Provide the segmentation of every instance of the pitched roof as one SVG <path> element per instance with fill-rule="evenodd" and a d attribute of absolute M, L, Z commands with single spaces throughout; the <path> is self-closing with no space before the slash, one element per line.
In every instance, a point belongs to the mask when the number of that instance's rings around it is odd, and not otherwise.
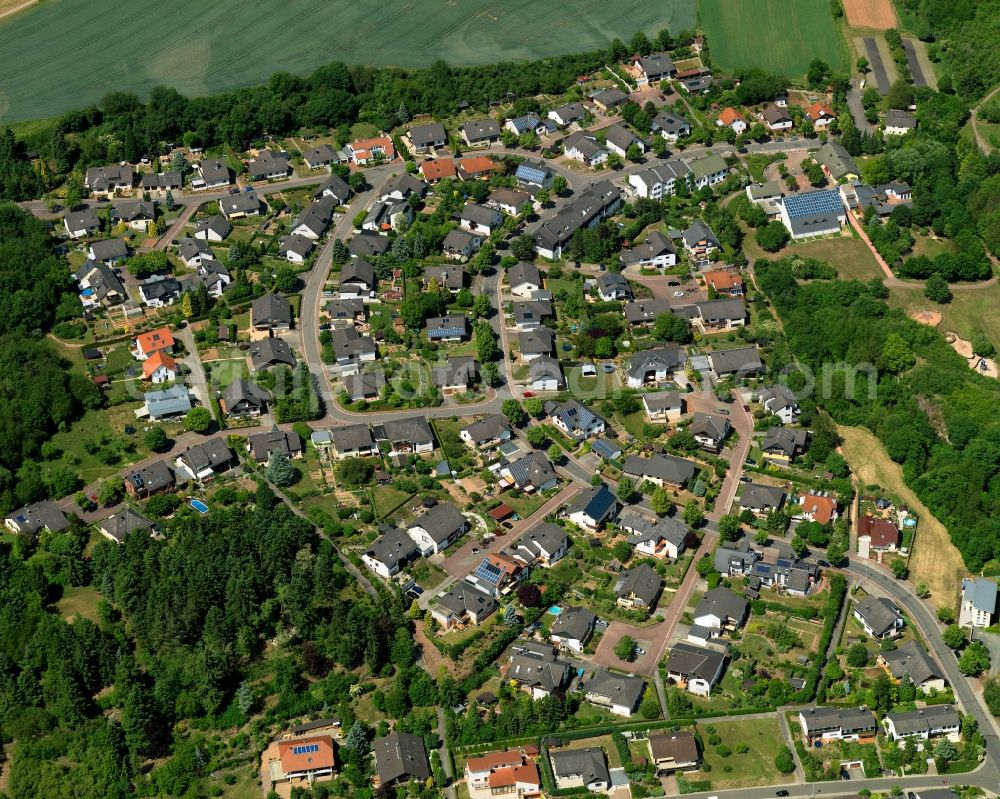
<path fill-rule="evenodd" d="M 339 202 L 342 203 L 350 197 L 352 193 L 349 184 L 337 175 L 331 174 L 327 179 L 323 181 L 313 196 L 318 197 L 327 194 Z"/>
<path fill-rule="evenodd" d="M 284 340 L 277 338 L 266 338 L 252 343 L 250 347 L 250 357 L 255 371 L 277 364 L 282 364 L 294 366 L 295 359 L 289 346 Z"/>
<path fill-rule="evenodd" d="M 713 270 L 708 271 L 703 274 L 706 284 L 718 291 L 728 291 L 735 287 L 743 287 L 744 283 L 743 279 L 738 273 L 724 270 Z"/>
<path fill-rule="evenodd" d="M 711 439 L 715 442 L 721 442 L 726 436 L 730 427 L 728 420 L 723 417 L 700 412 L 696 412 L 689 428 L 692 434 L 705 436 Z"/>
<path fill-rule="evenodd" d="M 125 475 L 124 480 L 138 490 L 147 492 L 151 494 L 170 487 L 174 485 L 175 479 L 168 463 L 164 458 L 153 462 L 142 468 L 131 471 Z"/>
<path fill-rule="evenodd" d="M 143 395 L 146 409 L 150 417 L 154 419 L 173 414 L 183 413 L 191 409 L 192 405 L 188 388 L 183 383 L 160 391 L 148 392 Z"/>
<path fill-rule="evenodd" d="M 423 281 L 427 284 L 433 281 L 446 288 L 450 291 L 458 291 L 463 287 L 465 280 L 465 270 L 461 265 L 453 264 L 445 264 L 441 265 L 429 265 L 424 268 Z"/>
<path fill-rule="evenodd" d="M 799 499 L 799 503 L 802 507 L 804 512 L 812 516 L 813 520 L 821 524 L 828 524 L 832 519 L 834 514 L 837 510 L 838 506 L 837 500 L 833 497 L 825 496 L 821 496 L 814 494 L 804 494 Z"/>
<path fill-rule="evenodd" d="M 394 732 L 383 738 L 376 738 L 371 745 L 375 755 L 377 774 L 382 785 L 389 785 L 397 781 L 411 778 L 424 781 L 431 775 L 423 742 L 419 736 L 403 732 Z"/>
<path fill-rule="evenodd" d="M 158 350 L 143 362 L 143 377 L 148 380 L 160 367 L 176 374 L 177 367 L 174 358 L 162 350 Z"/>
<path fill-rule="evenodd" d="M 757 373 L 763 370 L 763 364 L 760 359 L 759 352 L 755 346 L 750 346 L 709 353 L 709 360 L 713 370 L 717 374 L 726 374 L 730 373 L 745 374 Z"/>
<path fill-rule="evenodd" d="M 628 322 L 632 324 L 655 321 L 662 314 L 671 312 L 671 306 L 668 299 L 643 299 L 625 302 L 624 313 Z M 621 255 L 624 264 L 628 254 L 634 251 L 627 251 Z"/>
<path fill-rule="evenodd" d="M 901 645 L 895 650 L 880 653 L 879 657 L 886 663 L 893 677 L 900 679 L 908 675 L 913 683 L 918 686 L 931 679 L 938 679 L 944 677 L 943 671 L 933 660 L 929 654 L 915 641 L 911 640 Z"/>
<path fill-rule="evenodd" d="M 223 439 L 213 438 L 191 446 L 182 453 L 181 459 L 196 473 L 208 468 L 217 468 L 231 463 L 233 459 L 232 453 Z"/>
<path fill-rule="evenodd" d="M 574 640 L 583 641 L 593 630 L 597 617 L 592 611 L 584 607 L 564 607 L 550 629 L 551 635 Z"/>
<path fill-rule="evenodd" d="M 707 592 L 699 602 L 693 615 L 695 619 L 708 615 L 718 616 L 724 623 L 726 619 L 741 620 L 746 616 L 749 604 L 745 598 L 724 587 L 718 587 Z"/>
<path fill-rule="evenodd" d="M 555 337 L 553 332 L 545 327 L 540 327 L 533 330 L 522 332 L 518 334 L 518 343 L 519 349 L 522 354 L 534 354 L 549 355 L 554 351 Z"/>
<path fill-rule="evenodd" d="M 670 240 L 661 231 L 651 231 L 640 244 L 622 252 L 619 257 L 623 264 L 636 264 L 649 261 L 665 254 L 676 254 L 676 249 Z"/>
<path fill-rule="evenodd" d="M 667 670 L 671 672 L 712 682 L 720 672 L 726 656 L 723 652 L 685 642 L 679 642 L 672 645 L 667 661 Z"/>
<path fill-rule="evenodd" d="M 765 435 L 761 447 L 764 452 L 779 451 L 790 457 L 805 450 L 808 434 L 806 430 L 786 428 L 780 425 L 769 429 Z"/>
<path fill-rule="evenodd" d="M 963 578 L 962 583 L 962 590 L 963 602 L 972 602 L 975 609 L 991 614 L 996 613 L 998 590 L 996 581 L 985 578 Z"/>
<path fill-rule="evenodd" d="M 272 399 L 270 393 L 260 387 L 239 377 L 222 392 L 222 400 L 227 412 L 241 404 L 246 403 L 255 407 L 261 408 Z"/>
<path fill-rule="evenodd" d="M 697 246 L 704 240 L 708 245 L 716 248 L 720 247 L 717 237 L 709 226 L 700 219 L 694 219 L 682 234 L 685 244 L 689 247 L 693 248 Z"/>
<path fill-rule="evenodd" d="M 824 166 L 835 180 L 839 180 L 849 174 L 859 175 L 859 170 L 853 159 L 844 147 L 840 144 L 829 140 L 817 150 L 813 155 L 814 160 Z"/>
<path fill-rule="evenodd" d="M 439 122 L 425 123 L 427 124 L 416 125 L 410 128 L 409 133 L 410 138 L 414 145 L 421 148 L 429 146 L 437 142 L 447 142 L 447 134 L 443 125 Z"/>
<path fill-rule="evenodd" d="M 676 134 L 685 129 L 690 131 L 691 127 L 691 123 L 685 118 L 668 111 L 661 111 L 653 118 L 651 127 L 653 131 L 661 130 L 672 135 Z"/>
<path fill-rule="evenodd" d="M 908 711 L 890 710 L 887 714 L 887 720 L 892 722 L 897 735 L 905 735 L 917 733 L 931 732 L 937 730 L 958 727 L 960 723 L 959 715 L 952 705 L 929 705 L 928 706 Z"/>
<path fill-rule="evenodd" d="M 611 704 L 626 707 L 633 710 L 637 707 L 646 688 L 646 684 L 644 680 L 634 676 L 615 673 L 603 668 L 597 670 L 584 687 L 585 692 L 601 697 Z"/>
<path fill-rule="evenodd" d="M 595 520 L 602 520 L 617 504 L 617 498 L 603 481 L 597 486 L 590 486 L 582 491 L 565 506 L 565 511 L 569 514 L 581 512 Z"/>
<path fill-rule="evenodd" d="M 550 758 L 554 775 L 558 778 L 564 778 L 582 774 L 583 785 L 598 782 L 610 784 L 611 778 L 603 751 L 598 746 L 584 749 L 578 749 L 550 752 Z"/>
<path fill-rule="evenodd" d="M 907 111 L 895 109 L 889 109 L 886 114 L 885 123 L 886 127 L 907 128 L 915 128 L 917 123 L 915 115 Z"/>
<path fill-rule="evenodd" d="M 374 437 L 367 423 L 358 423 L 341 427 L 335 427 L 330 430 L 332 444 L 338 452 L 349 451 L 374 446 Z"/>
<path fill-rule="evenodd" d="M 565 546 L 568 540 L 568 535 L 562 527 L 551 523 L 543 523 L 536 526 L 523 535 L 515 542 L 514 547 L 527 549 L 535 556 L 542 554 L 542 552 L 550 554 L 557 551 Z"/>
<path fill-rule="evenodd" d="M 495 209 L 484 206 L 474 202 L 470 202 L 465 205 L 460 213 L 460 217 L 463 222 L 468 221 L 480 226 L 490 227 L 494 227 L 502 221 L 502 214 Z"/>
<path fill-rule="evenodd" d="M 251 307 L 251 323 L 255 326 L 261 325 L 278 326 L 291 326 L 292 313 L 289 301 L 283 297 L 270 292 L 254 300 Z"/>
<path fill-rule="evenodd" d="M 415 416 L 385 422 L 382 426 L 389 441 L 394 444 L 401 443 L 408 443 L 425 444 L 434 442 L 434 437 L 426 418 L 422 416 Z"/>
<path fill-rule="evenodd" d="M 333 741 L 330 735 L 294 739 L 278 742 L 278 751 L 283 773 L 288 774 L 319 769 L 332 768 L 335 764 Z"/>
<path fill-rule="evenodd" d="M 500 437 L 506 432 L 510 432 L 510 424 L 506 417 L 501 414 L 491 414 L 470 424 L 463 429 L 471 438 L 473 442 L 478 443 L 493 440 Z"/>
<path fill-rule="evenodd" d="M 354 327 L 334 329 L 331 334 L 331 346 L 334 356 L 340 359 L 357 360 L 365 355 L 377 353 L 377 347 L 374 341 L 368 336 L 364 336 Z"/>
<path fill-rule="evenodd" d="M 478 374 L 478 364 L 473 356 L 453 356 L 448 358 L 446 364 L 432 368 L 432 381 L 435 386 L 446 387 L 460 385 L 467 386 L 475 380 Z"/>
<path fill-rule="evenodd" d="M 340 275 L 340 284 L 355 283 L 361 284 L 369 289 L 373 289 L 376 284 L 375 267 L 363 257 L 357 257 L 350 260 L 343 265 Z"/>
<path fill-rule="evenodd" d="M 548 356 L 542 355 L 532 360 L 529 364 L 529 378 L 532 382 L 553 379 L 557 380 L 561 386 L 564 382 L 563 372 L 558 360 Z"/>
<path fill-rule="evenodd" d="M 617 598 L 634 595 L 643 601 L 647 607 L 651 607 L 661 592 L 664 584 L 662 579 L 656 571 L 646 563 L 642 563 L 637 566 L 620 573 L 614 588 Z"/>
<path fill-rule="evenodd" d="M 677 731 L 675 732 L 660 732 L 649 736 L 648 741 L 652 757 L 656 760 L 672 760 L 679 763 L 695 762 L 699 760 L 697 744 L 693 734 L 685 731 Z"/>
<path fill-rule="evenodd" d="M 250 435 L 248 439 L 249 448 L 255 460 L 261 463 L 268 461 L 272 455 L 279 454 L 292 457 L 303 450 L 302 441 L 297 432 L 273 429 L 273 430 L 257 434 Z"/>
<path fill-rule="evenodd" d="M 464 580 L 460 580 L 447 591 L 434 599 L 434 604 L 458 616 L 463 616 L 467 613 L 474 614 L 481 618 L 496 610 L 496 601 L 491 595 Z"/>
<path fill-rule="evenodd" d="M 155 528 L 154 523 L 130 507 L 127 507 L 104 520 L 100 524 L 100 530 L 120 544 L 126 536 L 134 532 L 144 532 Z"/>
<path fill-rule="evenodd" d="M 533 263 L 521 261 L 508 269 L 507 274 L 509 284 L 512 289 L 525 283 L 533 285 L 542 286 L 542 280 L 538 267 Z"/>
<path fill-rule="evenodd" d="M 344 376 L 344 383 L 345 389 L 353 400 L 359 400 L 371 396 L 378 396 L 386 384 L 385 374 L 382 370 Z"/>
<path fill-rule="evenodd" d="M 718 119 L 723 125 L 728 126 L 739 120 L 745 122 L 745 118 L 734 107 L 727 107 L 719 114 Z"/>
<path fill-rule="evenodd" d="M 474 142 L 498 137 L 500 133 L 498 123 L 493 119 L 488 117 L 486 118 L 467 122 L 462 125 L 460 129 L 465 135 L 470 142 Z"/>
<path fill-rule="evenodd" d="M 376 233 L 365 231 L 361 231 L 353 236 L 348 243 L 348 250 L 352 256 L 371 256 L 384 254 L 391 247 L 391 242 L 387 236 L 382 236 Z"/>
<path fill-rule="evenodd" d="M 596 423 L 605 421 L 599 415 L 574 399 L 572 399 L 560 404 L 553 402 L 546 403 L 544 410 L 549 416 L 562 422 L 569 431 L 586 431 Z"/>
<path fill-rule="evenodd" d="M 44 528 L 57 533 L 69 526 L 69 521 L 63 512 L 55 502 L 49 501 L 44 501 L 25 506 L 8 514 L 5 518 L 14 520 L 20 530 L 25 533 L 33 534 Z"/>
<path fill-rule="evenodd" d="M 628 457 L 623 464 L 623 471 L 627 474 L 658 478 L 672 484 L 687 484 L 694 476 L 696 471 L 695 466 L 692 462 L 671 455 L 653 454 L 649 459 L 634 455 Z"/>
<path fill-rule="evenodd" d="M 785 493 L 780 487 L 763 484 L 751 483 L 744 487 L 740 500 L 740 507 L 749 508 L 780 508 L 785 499 Z"/>
<path fill-rule="evenodd" d="M 531 486 L 537 489 L 549 482 L 556 479 L 557 475 L 545 454 L 540 452 L 532 452 L 510 463 L 508 468 L 516 484 L 520 487 Z"/>
<path fill-rule="evenodd" d="M 875 634 L 881 636 L 894 627 L 897 621 L 901 617 L 892 603 L 883 597 L 869 597 L 862 599 L 855 604 L 855 612 L 865 621 Z"/>
<path fill-rule="evenodd" d="M 128 254 L 128 247 L 124 240 L 117 238 L 95 240 L 97 241 L 91 242 L 90 249 L 93 254 L 94 260 L 101 261 L 114 260 L 126 257 Z"/>
<path fill-rule="evenodd" d="M 881 548 L 899 544 L 900 536 L 899 530 L 893 522 L 885 519 L 878 519 L 865 513 L 858 520 L 858 536 L 869 536 L 873 547 Z"/>
<path fill-rule="evenodd" d="M 144 353 L 148 354 L 161 349 L 173 348 L 175 342 L 169 327 L 162 327 L 136 336 L 137 347 Z"/>

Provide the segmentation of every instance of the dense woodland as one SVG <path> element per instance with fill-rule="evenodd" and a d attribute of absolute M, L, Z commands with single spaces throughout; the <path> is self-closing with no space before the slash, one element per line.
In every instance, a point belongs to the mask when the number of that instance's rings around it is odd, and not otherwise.
<path fill-rule="evenodd" d="M 867 426 L 883 441 L 891 458 L 902 465 L 905 478 L 921 499 L 946 526 L 970 569 L 976 571 L 989 559 L 1000 556 L 1000 423 L 994 411 L 1000 399 L 1000 384 L 976 373 L 951 349 L 937 330 L 920 325 L 886 304 L 887 291 L 879 282 L 816 281 L 803 284 L 796 281 L 790 261 L 757 262 L 758 281 L 780 315 L 791 353 L 778 347 L 778 359 L 791 364 L 793 357 L 820 375 L 824 365 L 874 366 L 878 372 L 877 391 L 870 397 L 866 373 L 859 371 L 852 398 L 845 370 L 833 376 L 831 396 L 817 396 L 815 401 L 840 424 Z"/>

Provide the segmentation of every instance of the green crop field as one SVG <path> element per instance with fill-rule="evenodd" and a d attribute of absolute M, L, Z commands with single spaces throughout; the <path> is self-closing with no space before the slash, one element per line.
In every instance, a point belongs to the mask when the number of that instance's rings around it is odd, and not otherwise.
<path fill-rule="evenodd" d="M 836 68 L 844 65 L 845 52 L 833 20 L 829 0 L 700 0 L 699 6 L 701 23 L 704 27 L 713 62 L 723 69 L 734 69 L 742 67 L 757 67 L 793 78 L 803 77 L 812 59 L 819 58 Z"/>
<path fill-rule="evenodd" d="M 626 40 L 638 30 L 654 33 L 666 26 L 673 31 L 695 28 L 694 0 L 663 0 L 653 3 L 636 0 L 584 0 L 583 4 L 554 0 L 540 4 L 531 0 L 297 0 L 266 4 L 221 0 L 160 0 L 139 4 L 131 0 L 47 0 L 0 23 L 0 123 L 51 116 L 98 101 L 111 90 L 131 90 L 143 96 L 156 84 L 171 85 L 186 95 L 204 95 L 262 81 L 278 70 L 301 74 L 329 61 L 410 67 L 427 65 L 440 58 L 457 65 L 535 58 L 606 47 L 614 36 Z"/>

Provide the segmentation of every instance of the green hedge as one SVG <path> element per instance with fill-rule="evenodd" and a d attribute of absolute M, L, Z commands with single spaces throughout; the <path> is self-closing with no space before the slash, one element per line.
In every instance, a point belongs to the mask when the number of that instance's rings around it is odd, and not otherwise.
<path fill-rule="evenodd" d="M 809 702 L 814 698 L 820 702 L 825 699 L 828 683 L 825 677 L 821 678 L 822 670 L 826 662 L 826 654 L 832 639 L 833 633 L 840 617 L 847 592 L 847 582 L 842 574 L 832 574 L 830 595 L 822 612 L 824 619 L 824 626 L 813 663 L 808 670 L 804 686 L 795 697 L 796 702 Z"/>

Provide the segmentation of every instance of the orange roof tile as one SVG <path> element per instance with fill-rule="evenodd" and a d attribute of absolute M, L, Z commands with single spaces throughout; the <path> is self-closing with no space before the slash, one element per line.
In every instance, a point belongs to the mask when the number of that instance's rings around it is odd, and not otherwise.
<path fill-rule="evenodd" d="M 837 504 L 836 500 L 830 497 L 824 497 L 813 495 L 804 495 L 801 502 L 804 512 L 811 515 L 815 521 L 824 524 L 830 522 L 834 513 L 837 509 Z"/>
<path fill-rule="evenodd" d="M 826 104 L 816 102 L 806 110 L 806 115 L 814 122 L 823 119 L 829 119 L 835 116 L 834 112 Z"/>
<path fill-rule="evenodd" d="M 518 783 L 540 786 L 539 772 L 535 763 L 531 762 L 523 765 L 502 767 L 490 773 L 488 780 L 491 789 L 513 786 Z"/>
<path fill-rule="evenodd" d="M 733 107 L 727 107 L 719 114 L 719 120 L 723 125 L 728 126 L 739 120 L 745 121 L 742 115 Z"/>
<path fill-rule="evenodd" d="M 172 357 L 161 350 L 157 350 L 153 355 L 143 362 L 143 373 L 145 379 L 149 379 L 156 370 L 162 366 L 171 371 L 176 373 L 176 361 Z"/>
<path fill-rule="evenodd" d="M 420 167 L 421 172 L 426 180 L 430 181 L 434 181 L 446 178 L 454 178 L 457 174 L 456 167 L 454 159 L 439 159 L 424 161 Z"/>
<path fill-rule="evenodd" d="M 518 750 L 510 749 L 501 751 L 489 752 L 481 756 L 469 758 L 465 761 L 470 772 L 479 772 L 493 770 L 504 767 L 519 765 L 523 762 L 523 754 Z"/>
<path fill-rule="evenodd" d="M 332 739 L 328 736 L 319 736 L 308 738 L 301 738 L 278 742 L 278 748 L 283 772 L 286 774 L 332 767 L 335 763 Z"/>
<path fill-rule="evenodd" d="M 147 354 L 162 349 L 172 348 L 175 342 L 169 327 L 163 327 L 137 336 L 136 340 L 138 349 Z"/>
<path fill-rule="evenodd" d="M 484 156 L 473 156 L 475 157 L 464 158 L 459 161 L 459 168 L 464 172 L 470 174 L 479 174 L 487 172 L 498 171 L 500 167 L 491 159 Z"/>
<path fill-rule="evenodd" d="M 743 281 L 741 276 L 737 273 L 726 271 L 709 271 L 703 274 L 707 284 L 718 290 L 728 290 L 736 286 L 743 287 Z"/>

